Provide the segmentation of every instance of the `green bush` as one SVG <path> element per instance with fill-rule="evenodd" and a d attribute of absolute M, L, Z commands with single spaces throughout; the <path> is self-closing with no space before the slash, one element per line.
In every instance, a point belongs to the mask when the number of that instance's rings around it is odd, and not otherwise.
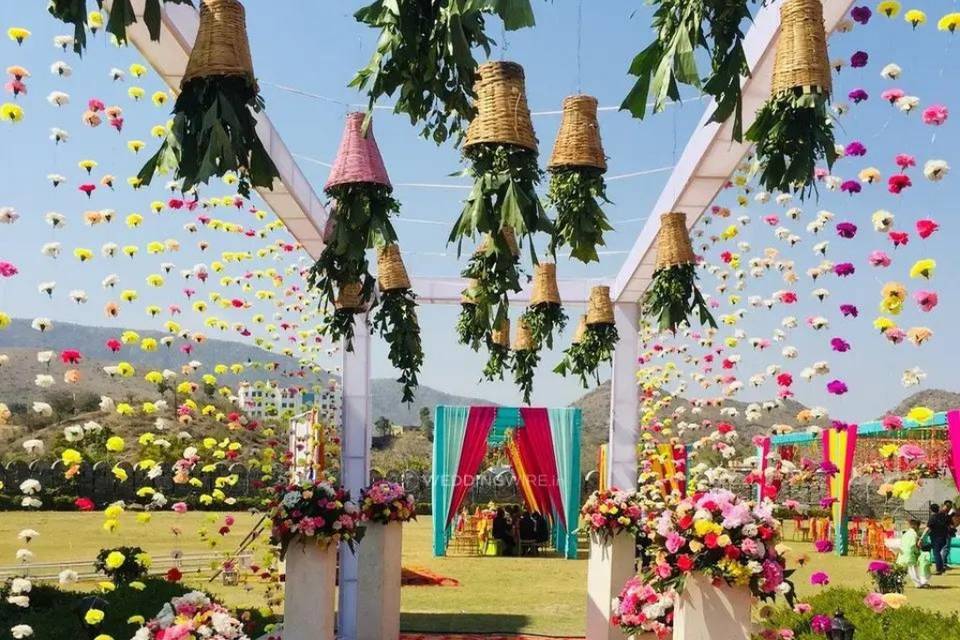
<path fill-rule="evenodd" d="M 813 615 L 819 614 L 831 617 L 838 611 L 842 611 L 847 619 L 856 627 L 855 640 L 926 640 L 935 638 L 939 640 L 960 640 L 960 619 L 955 613 L 949 616 L 909 606 L 894 609 L 890 608 L 878 614 L 863 603 L 868 591 L 841 588 L 831 588 L 806 601 L 814 608 L 810 614 L 801 615 L 786 607 L 779 607 L 770 620 L 770 626 L 777 629 L 786 628 L 795 632 L 795 640 L 824 640 L 823 634 L 811 632 L 810 621 Z"/>
<path fill-rule="evenodd" d="M 102 573 L 115 583 L 122 586 L 141 579 L 146 575 L 149 568 L 149 558 L 140 547 L 123 547 L 101 549 L 96 558 L 94 566 L 97 571 Z M 118 566 L 110 566 L 108 560 L 112 554 L 119 554 L 122 558 L 122 563 Z"/>

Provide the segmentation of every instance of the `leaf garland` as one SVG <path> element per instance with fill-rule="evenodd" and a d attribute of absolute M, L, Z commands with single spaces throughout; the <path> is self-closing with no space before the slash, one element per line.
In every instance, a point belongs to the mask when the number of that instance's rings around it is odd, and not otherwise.
<path fill-rule="evenodd" d="M 358 22 L 381 31 L 376 50 L 366 67 L 359 70 L 348 86 L 369 92 L 369 112 L 380 98 L 397 94 L 393 113 L 407 113 L 412 124 L 423 123 L 422 136 L 441 144 L 452 136 L 458 145 L 466 131 L 465 123 L 473 117 L 474 75 L 478 65 L 472 51 L 479 46 L 488 57 L 495 42 L 485 34 L 485 15 L 498 15 L 507 31 L 533 26 L 535 21 L 529 0 L 377 0 L 353 14 Z"/>
<path fill-rule="evenodd" d="M 149 185 L 156 173 L 174 172 L 177 179 L 182 179 L 182 189 L 187 192 L 199 183 L 206 183 L 211 177 L 224 175 L 229 172 L 236 172 L 239 178 L 237 189 L 242 196 L 249 198 L 251 186 L 272 188 L 275 179 L 279 177 L 278 170 L 256 132 L 256 119 L 253 115 L 262 111 L 265 105 L 253 80 L 242 76 L 213 76 L 195 78 L 185 83 L 174 107 L 174 119 L 167 136 L 157 153 L 147 161 L 137 176 L 143 185 Z"/>
<path fill-rule="evenodd" d="M 459 343 L 468 346 L 476 352 L 484 341 L 490 329 L 489 305 L 480 306 L 472 302 L 461 302 L 461 310 L 455 328 Z M 474 296 L 470 292 L 475 291 L 472 287 L 463 293 L 472 300 Z"/>
<path fill-rule="evenodd" d="M 606 196 L 606 187 L 602 170 L 591 167 L 563 167 L 552 171 L 546 202 L 557 211 L 554 233 L 549 246 L 550 253 L 556 256 L 556 251 L 564 246 L 570 246 L 572 257 L 585 263 L 599 260 L 597 246 L 606 246 L 602 234 L 613 229 L 598 202 L 610 203 Z"/>
<path fill-rule="evenodd" d="M 653 0 L 657 6 L 652 25 L 658 38 L 634 57 L 628 72 L 638 79 L 622 103 L 621 108 L 630 111 L 635 118 L 643 119 L 648 102 L 652 97 L 654 112 L 662 111 L 668 98 L 675 102 L 680 101 L 679 84 L 692 86 L 713 97 L 717 106 L 709 121 L 722 122 L 734 115 L 733 138 L 738 141 L 742 138 L 742 99 L 740 81 L 741 76 L 749 76 L 749 67 L 743 47 L 744 32 L 740 25 L 752 18 L 747 0 Z M 702 49 L 710 57 L 710 74 L 702 80 L 696 60 L 697 49 Z"/>
<path fill-rule="evenodd" d="M 54 17 L 62 22 L 74 25 L 74 51 L 81 56 L 86 46 L 86 31 L 88 23 L 88 13 L 86 9 L 86 0 L 49 0 L 48 12 Z M 131 0 L 115 0 L 110 11 L 107 23 L 105 27 L 106 31 L 114 36 L 120 45 L 128 42 L 127 27 L 137 22 L 137 17 Z M 162 12 L 160 0 L 145 0 L 143 19 L 152 41 L 160 41 Z M 193 5 L 192 0 L 162 0 L 164 3 Z M 103 10 L 103 0 L 97 0 L 98 8 Z"/>
<path fill-rule="evenodd" d="M 503 380 L 505 370 L 509 364 L 510 354 L 509 348 L 494 342 L 488 338 L 488 359 L 483 370 L 483 378 L 488 381 Z"/>
<path fill-rule="evenodd" d="M 668 330 L 673 332 L 695 312 L 698 316 L 701 324 L 710 325 L 716 329 L 717 325 L 702 294 L 696 286 L 696 264 L 681 264 L 657 269 L 654 273 L 652 281 L 643 298 L 641 305 L 644 315 L 657 318 L 660 330 Z"/>
<path fill-rule="evenodd" d="M 467 293 L 474 305 L 472 324 L 473 328 L 467 336 L 480 337 L 479 331 L 485 324 L 484 336 L 490 331 L 491 327 L 507 320 L 509 306 L 508 293 L 521 291 L 519 260 L 502 234 L 497 234 L 484 243 L 471 257 L 461 275 L 475 282 Z"/>
<path fill-rule="evenodd" d="M 514 382 L 518 387 L 522 394 L 524 404 L 530 405 L 530 397 L 533 387 L 535 372 L 540 360 L 539 343 L 536 348 L 532 349 L 517 350 L 513 352 L 512 357 L 511 366 Z"/>
<path fill-rule="evenodd" d="M 414 391 L 418 385 L 418 375 L 424 359 L 420 328 L 416 313 L 416 295 L 410 290 L 383 291 L 380 298 L 379 306 L 373 320 L 373 326 L 385 340 L 389 346 L 388 358 L 393 366 L 401 371 L 398 381 L 402 386 L 402 402 L 411 403 L 414 399 Z"/>
<path fill-rule="evenodd" d="M 536 305 L 532 305 L 522 314 L 522 320 L 526 325 L 535 344 L 545 344 L 548 349 L 552 349 L 554 342 L 554 332 L 562 331 L 566 326 L 568 318 L 561 304 L 545 302 Z"/>
<path fill-rule="evenodd" d="M 814 174 L 817 162 L 823 158 L 831 168 L 837 156 L 832 121 L 826 108 L 830 98 L 824 93 L 796 90 L 780 95 L 767 101 L 757 114 L 757 118 L 746 134 L 747 139 L 755 143 L 757 160 L 762 169 L 759 179 L 760 186 L 769 191 L 797 192 L 802 200 L 815 188 Z"/>
<path fill-rule="evenodd" d="M 579 342 L 572 343 L 564 352 L 564 356 L 560 363 L 554 368 L 554 372 L 566 377 L 570 373 L 577 375 L 585 389 L 589 387 L 588 377 L 593 379 L 595 384 L 599 384 L 599 367 L 603 362 L 612 363 L 613 352 L 619 339 L 618 331 L 614 325 L 604 324 L 588 325 Z"/>

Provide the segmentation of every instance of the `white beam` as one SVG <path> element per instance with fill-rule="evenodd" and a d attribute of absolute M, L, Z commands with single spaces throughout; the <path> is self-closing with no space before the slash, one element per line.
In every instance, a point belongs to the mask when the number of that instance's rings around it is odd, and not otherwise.
<path fill-rule="evenodd" d="M 412 277 L 411 282 L 420 303 L 425 304 L 460 304 L 462 292 L 467 288 L 468 282 L 465 278 L 451 277 L 438 277 L 432 278 Z M 607 284 L 603 281 L 581 279 L 579 280 L 558 280 L 558 287 L 561 299 L 564 304 L 585 304 L 589 298 L 590 290 L 593 286 Z M 511 303 L 527 305 L 531 297 L 532 290 L 530 284 L 525 284 L 521 292 L 509 296 Z"/>
<path fill-rule="evenodd" d="M 659 229 L 659 217 L 663 212 L 680 211 L 687 213 L 687 227 L 693 227 L 727 181 L 752 145 L 732 142 L 732 118 L 721 124 L 707 122 L 716 107 L 712 101 L 708 106 L 662 191 L 613 284 L 611 294 L 614 301 L 637 301 L 647 288 L 654 269 L 655 238 Z M 742 80 L 743 110 L 743 127 L 745 132 L 753 122 L 757 111 L 769 96 L 777 40 L 780 24 L 779 3 L 770 3 L 759 10 L 743 44 L 752 76 Z M 852 4 L 853 0 L 833 0 L 823 3 L 825 28 L 830 35 Z"/>
<path fill-rule="evenodd" d="M 619 338 L 613 357 L 608 443 L 608 486 L 626 490 L 634 490 L 637 483 L 637 441 L 639 429 L 639 399 L 636 376 L 637 357 L 639 353 L 638 321 L 639 317 L 637 305 L 632 302 L 621 302 L 614 305 L 614 315 Z"/>

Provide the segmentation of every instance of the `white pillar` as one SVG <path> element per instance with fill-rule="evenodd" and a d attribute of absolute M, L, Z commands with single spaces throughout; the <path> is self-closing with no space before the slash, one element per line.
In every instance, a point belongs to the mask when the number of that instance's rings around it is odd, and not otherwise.
<path fill-rule="evenodd" d="M 614 305 L 615 324 L 619 335 L 619 341 L 613 356 L 608 451 L 608 486 L 626 490 L 636 489 L 637 480 L 637 447 L 639 424 L 639 395 L 636 378 L 637 361 L 639 345 L 638 307 L 633 302 L 619 302 Z"/>
<path fill-rule="evenodd" d="M 590 537 L 590 553 L 588 561 L 586 635 L 586 640 L 624 640 L 626 636 L 618 626 L 611 625 L 612 602 L 620 593 L 628 580 L 635 575 L 636 543 L 634 536 L 622 533 L 602 542 L 594 533 Z"/>
<path fill-rule="evenodd" d="M 368 484 L 372 430 L 372 412 L 370 386 L 371 365 L 370 342 L 370 328 L 366 314 L 354 315 L 355 332 L 352 352 L 348 352 L 343 344 L 342 399 L 342 483 L 354 500 L 358 499 L 360 490 Z M 358 586 L 358 558 L 346 545 L 342 544 L 340 550 L 340 563 L 338 637 L 344 640 L 357 640 Z"/>
<path fill-rule="evenodd" d="M 724 640 L 749 640 L 752 634 L 751 613 L 751 594 L 748 587 L 731 587 L 723 583 L 719 586 L 714 586 L 706 575 L 700 572 L 694 572 L 686 578 L 684 589 L 675 606 L 673 640 L 712 640 L 717 638 L 717 630 L 722 628 Z"/>
<path fill-rule="evenodd" d="M 359 605 L 357 640 L 398 640 L 400 632 L 402 535 L 402 525 L 398 522 L 386 524 L 371 522 L 367 526 L 365 535 L 359 546 L 359 592 L 362 597 Z"/>
<path fill-rule="evenodd" d="M 283 640 L 334 640 L 334 610 L 337 549 L 332 545 L 318 545 L 312 538 L 304 544 L 298 537 L 290 544 L 285 557 L 285 586 Z"/>

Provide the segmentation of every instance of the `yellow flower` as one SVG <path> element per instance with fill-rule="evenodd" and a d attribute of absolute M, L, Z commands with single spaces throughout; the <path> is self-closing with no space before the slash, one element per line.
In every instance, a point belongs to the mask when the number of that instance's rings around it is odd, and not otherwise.
<path fill-rule="evenodd" d="M 125 447 L 125 443 L 122 437 L 117 436 L 113 436 L 107 439 L 106 446 L 107 451 L 114 453 L 118 453 L 123 451 Z"/>
<path fill-rule="evenodd" d="M 3 312 L 0 312 L 0 329 L 4 329 L 8 327 L 12 321 L 9 315 Z"/>
<path fill-rule="evenodd" d="M 152 558 L 147 552 L 143 552 L 136 555 L 135 558 L 136 562 L 142 567 L 146 569 L 151 568 L 152 564 Z"/>
<path fill-rule="evenodd" d="M 65 449 L 61 454 L 61 460 L 64 466 L 69 467 L 81 463 L 83 458 L 81 453 L 73 449 Z"/>
<path fill-rule="evenodd" d="M 125 222 L 128 227 L 132 229 L 138 227 L 142 224 L 143 220 L 142 215 L 136 213 L 132 213 L 125 218 Z"/>
<path fill-rule="evenodd" d="M 152 517 L 149 512 L 142 512 L 137 514 L 136 518 L 138 522 L 142 524 L 146 524 L 150 522 Z"/>
<path fill-rule="evenodd" d="M 116 406 L 116 410 L 119 415 L 127 416 L 131 416 L 135 414 L 135 411 L 131 404 L 125 403 L 120 403 Z"/>
<path fill-rule="evenodd" d="M 88 16 L 88 23 L 91 29 L 95 33 L 99 29 L 103 27 L 103 18 L 102 14 L 97 11 L 91 11 Z"/>
<path fill-rule="evenodd" d="M 165 282 L 163 276 L 156 274 L 149 274 L 146 279 L 148 285 L 155 287 L 162 287 Z"/>
<path fill-rule="evenodd" d="M 926 15 L 923 11 L 915 9 L 907 11 L 904 16 L 905 21 L 911 24 L 914 29 L 918 26 L 925 23 L 927 19 Z"/>
<path fill-rule="evenodd" d="M 936 265 L 935 261 L 931 259 L 921 259 L 914 263 L 910 270 L 910 278 L 919 278 L 930 279 L 933 275 Z"/>
<path fill-rule="evenodd" d="M 24 116 L 24 111 L 19 105 L 12 103 L 4 103 L 0 109 L 0 120 L 7 121 L 13 123 L 22 121 Z"/>
<path fill-rule="evenodd" d="M 140 615 L 135 615 L 128 618 L 127 621 L 128 624 L 136 624 L 142 626 L 145 624 L 145 620 L 144 616 Z M 141 591 L 145 588 L 145 584 L 141 582 L 134 583 L 130 583 L 128 586 L 137 590 Z M 135 583 L 139 586 L 134 586 Z"/>
<path fill-rule="evenodd" d="M 152 338 L 144 338 L 141 342 L 140 347 L 142 351 L 148 352 L 152 352 L 156 350 L 158 344 L 156 339 Z"/>
<path fill-rule="evenodd" d="M 153 104 L 159 107 L 164 105 L 168 99 L 168 94 L 163 91 L 156 91 L 152 96 L 152 100 Z"/>
<path fill-rule="evenodd" d="M 96 640 L 113 640 L 115 639 L 111 636 L 106 634 L 99 634 L 93 639 Z"/>
<path fill-rule="evenodd" d="M 138 297 L 138 293 L 134 290 L 125 290 L 121 292 L 121 297 L 124 301 L 129 302 L 134 302 Z"/>
<path fill-rule="evenodd" d="M 12 40 L 18 43 L 18 45 L 22 45 L 25 40 L 30 37 L 31 33 L 30 31 L 24 28 L 16 27 L 12 27 L 8 29 L 8 37 Z"/>
<path fill-rule="evenodd" d="M 115 519 L 106 519 L 102 526 L 105 531 L 109 533 L 115 532 L 119 527 L 119 521 Z"/>
<path fill-rule="evenodd" d="M 158 138 L 162 138 L 166 137 L 167 133 L 167 129 L 162 125 L 156 125 L 151 128 L 151 136 Z"/>
<path fill-rule="evenodd" d="M 956 12 L 944 15 L 938 22 L 938 29 L 942 31 L 949 31 L 954 34 L 956 30 L 960 25 L 960 13 Z"/>
<path fill-rule="evenodd" d="M 888 318 L 881 316 L 874 320 L 873 324 L 874 328 L 880 331 L 880 332 L 884 332 L 888 329 L 892 328 L 896 326 L 894 322 Z"/>
<path fill-rule="evenodd" d="M 935 414 L 932 410 L 924 406 L 918 406 L 913 408 L 907 413 L 906 418 L 922 425 L 932 419 Z"/>
<path fill-rule="evenodd" d="M 129 257 L 132 258 L 139 252 L 139 248 L 135 245 L 127 245 L 122 248 L 122 252 Z"/>
<path fill-rule="evenodd" d="M 883 458 L 890 458 L 896 455 L 899 450 L 898 445 L 894 444 L 887 444 L 881 446 L 878 450 L 880 454 Z"/>
<path fill-rule="evenodd" d="M 135 153 L 137 153 L 144 148 L 145 144 L 142 140 L 132 140 L 127 143 L 128 148 Z"/>
<path fill-rule="evenodd" d="M 139 189 L 142 185 L 142 179 L 136 176 L 131 177 L 127 178 L 128 185 L 135 189 Z"/>
<path fill-rule="evenodd" d="M 877 12 L 882 14 L 889 18 L 898 15 L 901 9 L 901 4 L 896 0 L 884 0 L 878 4 L 876 8 Z"/>
<path fill-rule="evenodd" d="M 75 248 L 73 253 L 75 257 L 81 261 L 81 262 L 85 262 L 93 258 L 93 253 L 91 250 L 84 248 Z"/>
<path fill-rule="evenodd" d="M 126 557 L 120 551 L 112 551 L 107 556 L 105 560 L 105 566 L 109 569 L 117 569 L 125 563 Z M 96 624 L 94 623 L 88 623 L 89 624 Z"/>
<path fill-rule="evenodd" d="M 140 340 L 140 336 L 136 331 L 128 330 L 121 333 L 120 339 L 122 343 L 127 345 L 136 343 Z"/>
<path fill-rule="evenodd" d="M 122 377 L 129 378 L 135 376 L 135 369 L 130 363 L 126 362 L 120 362 L 117 366 L 117 371 Z"/>
<path fill-rule="evenodd" d="M 107 519 L 118 520 L 123 513 L 123 507 L 119 504 L 112 504 L 105 508 L 104 514 Z"/>
<path fill-rule="evenodd" d="M 139 78 L 146 74 L 148 70 L 144 65 L 138 63 L 134 63 L 130 65 L 129 70 L 134 77 Z"/>
<path fill-rule="evenodd" d="M 97 162 L 93 160 L 81 160 L 78 164 L 79 168 L 86 170 L 89 175 L 95 167 L 99 166 Z"/>
<path fill-rule="evenodd" d="M 88 625 L 92 626 L 99 625 L 104 620 L 105 616 L 104 612 L 101 610 L 93 608 L 87 610 L 84 616 L 84 622 Z"/>
<path fill-rule="evenodd" d="M 153 210 L 155 214 L 159 214 L 162 210 L 163 211 L 166 205 L 160 201 L 155 201 L 150 204 L 151 209 Z"/>
<path fill-rule="evenodd" d="M 118 466 L 114 466 L 112 469 L 112 473 L 118 481 L 122 482 L 126 482 L 128 478 L 127 472 L 122 468 Z"/>
<path fill-rule="evenodd" d="M 128 90 L 128 96 L 136 101 L 141 100 L 145 95 L 144 89 L 138 86 L 131 86 Z"/>

